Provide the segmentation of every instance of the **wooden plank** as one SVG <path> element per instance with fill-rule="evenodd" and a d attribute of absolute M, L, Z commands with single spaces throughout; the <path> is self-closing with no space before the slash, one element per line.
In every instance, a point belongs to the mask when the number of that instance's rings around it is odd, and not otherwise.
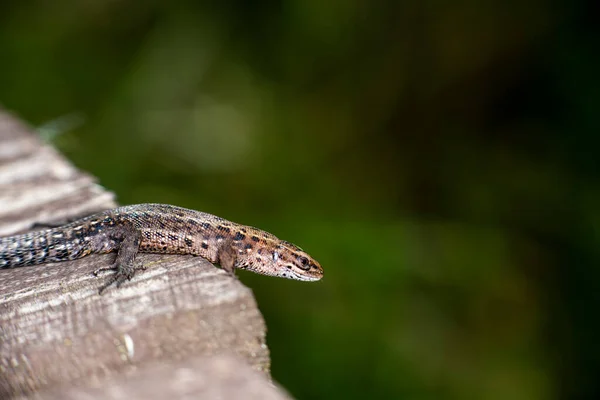
<path fill-rule="evenodd" d="M 94 277 L 91 272 L 100 266 L 109 266 L 114 259 L 114 254 L 89 256 L 80 260 L 0 271 L 0 398 L 10 398 L 19 395 L 27 396 L 42 390 L 111 381 L 115 377 L 133 373 L 147 365 L 160 362 L 175 365 L 190 357 L 213 356 L 225 353 L 235 354 L 267 378 L 270 364 L 268 349 L 265 343 L 266 328 L 251 291 L 238 281 L 202 258 L 185 256 L 140 255 L 138 262 L 147 267 L 119 289 L 111 288 L 100 297 L 97 290 L 108 279 L 106 275 Z M 77 170 L 52 147 L 44 144 L 23 124 L 0 109 L 0 236 L 26 231 L 34 223 L 68 219 L 115 206 L 114 195 L 97 185 L 93 177 Z M 225 383 L 216 380 L 215 386 Z"/>
<path fill-rule="evenodd" d="M 43 393 L 40 397 L 47 400 L 74 400 L 85 399 L 108 400 L 137 399 L 152 400 L 175 399 L 233 399 L 256 400 L 284 400 L 289 398 L 281 389 L 277 388 L 237 359 L 229 356 L 215 356 L 213 357 L 201 357 L 178 363 L 172 363 L 168 362 L 143 366 L 131 376 L 124 374 L 116 379 L 109 386 L 103 385 L 91 385 L 83 387 L 73 387 L 59 388 L 48 393 Z"/>

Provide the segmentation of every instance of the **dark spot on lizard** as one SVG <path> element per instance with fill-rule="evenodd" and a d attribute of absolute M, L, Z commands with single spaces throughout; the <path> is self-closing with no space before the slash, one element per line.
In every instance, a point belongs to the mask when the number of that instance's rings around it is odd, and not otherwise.
<path fill-rule="evenodd" d="M 55 257 L 59 259 L 65 259 L 67 258 L 69 253 L 67 248 L 66 247 L 64 248 L 59 250 L 55 250 Z"/>
<path fill-rule="evenodd" d="M 168 239 L 172 241 L 178 241 L 179 239 L 179 237 L 177 235 L 173 234 L 168 234 Z"/>
<path fill-rule="evenodd" d="M 185 243 L 188 247 L 192 247 L 193 245 L 193 241 L 189 238 L 185 238 Z"/>
<path fill-rule="evenodd" d="M 200 224 L 203 229 L 208 229 L 210 228 L 210 224 L 208 223 L 202 223 Z"/>
<path fill-rule="evenodd" d="M 155 235 L 159 238 L 164 239 L 165 237 L 165 235 L 161 232 L 155 232 Z"/>
<path fill-rule="evenodd" d="M 222 225 L 218 225 L 217 228 L 217 229 L 226 233 L 230 233 L 230 228 L 227 227 Z"/>
<path fill-rule="evenodd" d="M 252 247 L 252 244 L 246 244 L 244 247 L 244 249 L 252 249 L 253 245 Z"/>
<path fill-rule="evenodd" d="M 255 242 L 259 242 L 260 240 L 260 238 L 256 236 L 253 236 L 252 235 L 251 240 Z"/>
<path fill-rule="evenodd" d="M 201 244 L 202 249 L 203 248 L 204 249 L 208 249 L 208 244 L 204 242 Z"/>
<path fill-rule="evenodd" d="M 225 238 L 223 235 L 218 234 L 217 236 L 216 234 L 216 240 L 221 240 Z"/>
<path fill-rule="evenodd" d="M 243 233 L 239 232 L 237 232 L 233 239 L 233 240 L 238 241 L 242 240 L 246 237 L 245 236 Z"/>
<path fill-rule="evenodd" d="M 197 226 L 198 224 L 198 222 L 194 219 L 190 219 L 192 218 L 188 219 L 188 224 L 192 226 Z"/>

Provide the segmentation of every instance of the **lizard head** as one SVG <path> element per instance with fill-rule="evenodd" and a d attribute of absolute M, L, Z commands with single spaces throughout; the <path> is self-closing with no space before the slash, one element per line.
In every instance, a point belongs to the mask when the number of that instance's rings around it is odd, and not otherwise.
<path fill-rule="evenodd" d="M 257 246 L 255 247 L 250 244 L 246 244 L 244 248 L 247 249 L 247 254 L 242 258 L 237 266 L 242 269 L 251 269 L 261 274 L 303 281 L 315 281 L 320 280 L 323 276 L 323 270 L 319 263 L 301 249 L 293 244 L 276 238 L 271 236 L 264 242 L 265 246 Z"/>
<path fill-rule="evenodd" d="M 291 279 L 307 281 L 313 281 L 320 280 L 323 276 L 323 270 L 319 263 L 297 246 L 285 241 L 281 241 L 277 247 L 272 251 L 270 255 L 273 264 L 278 272 L 277 276 Z"/>

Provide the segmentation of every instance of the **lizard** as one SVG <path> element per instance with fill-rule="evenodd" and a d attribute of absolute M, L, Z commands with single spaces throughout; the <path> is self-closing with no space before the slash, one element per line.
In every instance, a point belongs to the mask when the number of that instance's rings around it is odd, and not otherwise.
<path fill-rule="evenodd" d="M 126 281 L 132 279 L 136 270 L 134 263 L 137 252 L 148 253 L 175 254 L 200 256 L 231 274 L 237 269 L 248 270 L 259 274 L 303 281 L 316 281 L 322 278 L 323 270 L 320 264 L 299 247 L 260 229 L 235 223 L 211 214 L 166 204 L 136 204 L 103 211 L 63 225 L 13 236 L 0 237 L 0 269 L 5 269 L 78 259 L 91 254 L 118 253 L 112 266 L 93 271 L 96 276 L 102 271 L 115 271 L 108 282 L 99 289 L 100 295 L 113 284 L 118 287 Z"/>

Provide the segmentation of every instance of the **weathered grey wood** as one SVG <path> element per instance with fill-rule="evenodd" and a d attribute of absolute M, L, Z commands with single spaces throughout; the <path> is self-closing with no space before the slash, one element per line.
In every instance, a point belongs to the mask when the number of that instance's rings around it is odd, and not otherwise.
<path fill-rule="evenodd" d="M 123 374 L 134 376 L 136 371 L 152 363 L 165 363 L 175 366 L 187 358 L 232 353 L 246 361 L 252 368 L 263 372 L 264 380 L 268 379 L 269 355 L 265 342 L 265 325 L 251 292 L 236 279 L 201 258 L 181 256 L 141 255 L 137 260 L 147 268 L 119 289 L 112 288 L 100 297 L 97 291 L 108 276 L 94 277 L 91 272 L 97 268 L 111 265 L 114 254 L 90 256 L 74 261 L 0 271 L 0 399 L 27 396 L 54 390 L 58 385 L 69 388 L 94 383 L 100 386 Z M 50 146 L 45 145 L 20 122 L 0 110 L 0 236 L 24 231 L 34 223 L 74 217 L 115 206 L 113 195 L 96 184 L 94 178 L 77 170 Z M 226 384 L 224 380 L 212 382 L 218 386 Z M 177 398 L 175 392 L 163 398 Z M 105 398 L 91 395 L 87 398 Z"/>
<path fill-rule="evenodd" d="M 201 357 L 178 363 L 168 362 L 143 366 L 138 369 L 135 374 L 124 374 L 108 384 L 93 384 L 82 387 L 62 387 L 46 393 L 40 393 L 38 398 L 48 400 L 73 400 L 86 399 L 109 400 L 139 399 L 150 400 L 177 399 L 220 399 L 269 400 L 284 400 L 289 398 L 282 390 L 267 382 L 264 378 L 235 358 L 221 355 L 212 357 Z M 215 385 L 215 381 L 221 384 Z"/>

